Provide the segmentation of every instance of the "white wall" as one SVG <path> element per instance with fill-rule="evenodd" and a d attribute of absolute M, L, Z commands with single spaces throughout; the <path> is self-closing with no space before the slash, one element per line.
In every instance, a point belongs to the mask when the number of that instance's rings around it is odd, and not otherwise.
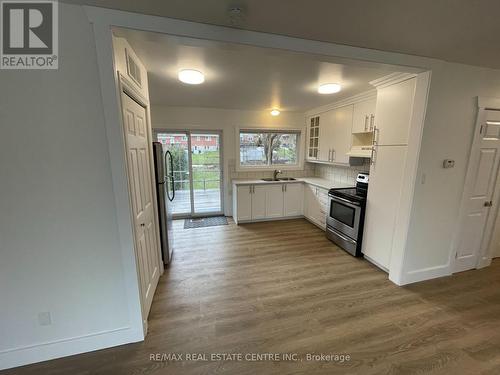
<path fill-rule="evenodd" d="M 231 180 L 237 178 L 254 178 L 269 177 L 273 172 L 239 172 L 235 171 L 237 153 L 236 132 L 237 127 L 253 128 L 299 128 L 305 130 L 305 118 L 303 113 L 285 112 L 275 117 L 271 116 L 267 111 L 251 111 L 207 108 L 156 106 L 151 107 L 152 127 L 158 129 L 172 129 L 180 130 L 184 129 L 197 130 L 221 130 L 223 134 L 222 145 L 223 149 L 224 179 L 224 207 L 226 215 L 232 215 L 232 189 Z M 292 171 L 284 171 L 283 175 L 294 177 L 312 175 L 314 168 L 306 163 L 305 167 Z"/>
<path fill-rule="evenodd" d="M 405 270 L 409 273 L 413 273 L 412 279 L 419 279 L 419 273 L 423 276 L 436 272 L 439 276 L 452 272 L 449 268 L 452 251 L 452 241 L 457 230 L 459 208 L 464 184 L 466 171 L 477 111 L 476 96 L 500 97 L 500 71 L 451 63 L 437 64 L 433 71 L 419 162 L 417 182 L 409 231 L 405 264 Z M 447 158 L 456 160 L 455 169 L 442 169 L 442 161 Z M 421 182 L 425 179 L 425 184 Z"/>
<path fill-rule="evenodd" d="M 130 321 L 118 235 L 108 151 L 92 29 L 82 8 L 60 3 L 60 61 L 58 71 L 0 71 L 1 92 L 0 99 L 0 368 L 8 367 L 132 341 L 130 333 Z M 38 324 L 38 312 L 51 312 L 52 324 L 44 327 Z"/>

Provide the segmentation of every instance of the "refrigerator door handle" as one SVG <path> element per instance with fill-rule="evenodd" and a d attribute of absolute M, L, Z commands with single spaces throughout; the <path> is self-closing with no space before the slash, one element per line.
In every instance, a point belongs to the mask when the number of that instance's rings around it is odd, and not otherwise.
<path fill-rule="evenodd" d="M 169 175 L 165 177 L 165 179 L 170 181 L 171 187 L 172 196 L 170 197 L 168 186 L 168 182 L 166 180 L 167 184 L 167 197 L 169 201 L 173 201 L 175 197 L 175 183 L 173 167 L 173 158 L 171 152 L 167 150 L 164 157 L 165 159 L 165 169 L 169 163 L 170 165 L 170 169 L 168 174 Z M 169 162 L 166 160 L 169 159 Z"/>

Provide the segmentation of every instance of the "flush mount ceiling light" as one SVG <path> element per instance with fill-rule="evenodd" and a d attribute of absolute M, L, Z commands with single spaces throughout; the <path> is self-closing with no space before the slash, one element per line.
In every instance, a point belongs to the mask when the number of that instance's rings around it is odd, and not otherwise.
<path fill-rule="evenodd" d="M 281 113 L 280 112 L 278 109 L 275 109 L 271 110 L 270 114 L 273 116 L 277 116 Z"/>
<path fill-rule="evenodd" d="M 318 91 L 318 93 L 323 94 L 332 94 L 341 91 L 341 87 L 339 84 L 335 83 L 326 83 L 328 84 L 323 84 L 319 86 Z"/>
<path fill-rule="evenodd" d="M 182 82 L 187 84 L 191 84 L 195 85 L 203 83 L 205 79 L 204 75 L 200 71 L 191 69 L 184 69 L 179 71 L 178 75 L 178 79 Z"/>

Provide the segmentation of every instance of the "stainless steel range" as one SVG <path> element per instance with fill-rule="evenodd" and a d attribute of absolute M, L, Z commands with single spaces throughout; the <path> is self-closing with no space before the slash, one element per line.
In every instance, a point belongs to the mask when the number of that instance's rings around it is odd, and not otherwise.
<path fill-rule="evenodd" d="M 351 188 L 334 188 L 329 190 L 330 203 L 327 218 L 327 223 L 326 234 L 329 239 L 344 249 L 352 255 L 357 257 L 362 256 L 361 249 L 366 202 L 368 188 L 369 176 L 367 173 L 361 173 L 357 175 L 356 186 Z"/>

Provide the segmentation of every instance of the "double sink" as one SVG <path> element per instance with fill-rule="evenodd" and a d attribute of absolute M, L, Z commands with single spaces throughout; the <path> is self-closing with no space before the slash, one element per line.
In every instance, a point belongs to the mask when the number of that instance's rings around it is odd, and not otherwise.
<path fill-rule="evenodd" d="M 297 178 L 289 177 L 284 177 L 280 178 L 263 178 L 260 180 L 268 182 L 279 181 L 295 181 L 296 179 Z"/>

